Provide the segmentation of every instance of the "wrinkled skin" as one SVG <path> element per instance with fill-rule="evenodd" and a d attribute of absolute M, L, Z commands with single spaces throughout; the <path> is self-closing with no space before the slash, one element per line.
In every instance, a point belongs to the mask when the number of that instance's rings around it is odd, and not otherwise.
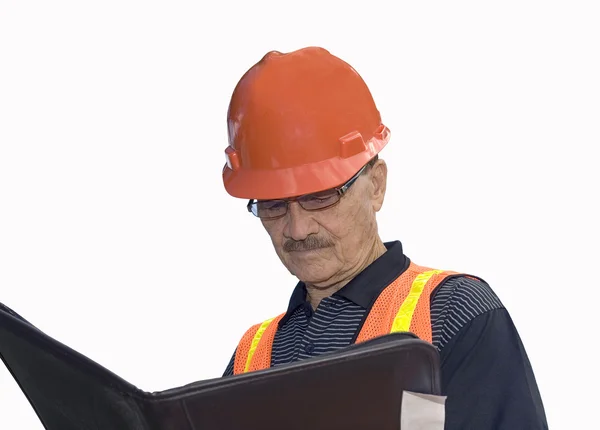
<path fill-rule="evenodd" d="M 290 203 L 287 214 L 281 218 L 261 221 L 270 237 L 276 252 L 282 262 L 291 273 L 306 284 L 311 304 L 316 308 L 321 299 L 330 295 L 341 288 L 385 252 L 385 247 L 378 234 L 376 214 L 382 207 L 386 190 L 387 168 L 384 160 L 380 159 L 363 173 L 335 206 L 319 211 L 306 211 L 296 202 Z"/>

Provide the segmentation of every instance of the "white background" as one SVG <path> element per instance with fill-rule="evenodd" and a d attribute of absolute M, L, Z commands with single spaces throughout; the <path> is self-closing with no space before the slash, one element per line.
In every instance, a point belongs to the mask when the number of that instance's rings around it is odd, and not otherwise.
<path fill-rule="evenodd" d="M 564 1 L 442 2 L 282 2 L 114 1 L 3 1 L 0 7 L 0 300 L 56 339 L 81 352 L 147 392 L 220 376 L 246 327 L 284 310 L 295 281 L 281 266 L 261 225 L 245 211 L 245 202 L 227 196 L 220 178 L 226 144 L 226 112 L 231 93 L 240 76 L 269 50 L 289 51 L 311 45 L 321 45 L 353 65 L 368 83 L 393 138 L 382 154 L 389 164 L 388 195 L 379 219 L 383 240 L 399 239 L 415 263 L 478 274 L 490 283 L 509 310 L 519 330 L 536 373 L 551 429 L 589 428 L 599 421 L 593 418 L 599 380 L 597 361 L 592 354 L 598 309 L 591 298 L 598 286 L 598 157 L 600 106 L 600 16 L 595 2 Z M 0 365 L 0 427 L 4 429 L 42 429 L 34 413 L 7 370 Z"/>

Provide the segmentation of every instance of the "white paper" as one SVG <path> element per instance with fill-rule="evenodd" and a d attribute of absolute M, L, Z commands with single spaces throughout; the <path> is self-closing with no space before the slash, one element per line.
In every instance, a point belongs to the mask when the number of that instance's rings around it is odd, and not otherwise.
<path fill-rule="evenodd" d="M 404 391 L 403 394 L 401 409 L 401 430 L 444 430 L 446 396 L 438 396 Z"/>

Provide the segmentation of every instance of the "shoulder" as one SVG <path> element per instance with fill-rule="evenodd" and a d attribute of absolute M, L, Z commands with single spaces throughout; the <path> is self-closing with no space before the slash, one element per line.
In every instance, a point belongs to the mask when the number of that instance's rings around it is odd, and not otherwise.
<path fill-rule="evenodd" d="M 237 346 L 223 375 L 224 376 L 229 376 L 234 374 L 236 364 L 236 360 L 240 359 L 244 360 L 252 346 L 252 343 L 259 340 L 270 325 L 275 323 L 275 326 L 284 314 L 281 314 L 276 317 L 270 318 L 262 322 L 251 325 L 244 333 L 241 337 Z"/>
<path fill-rule="evenodd" d="M 482 279 L 459 275 L 450 277 L 441 283 L 432 294 L 430 306 L 433 341 L 434 345 L 440 350 L 464 327 L 479 316 L 493 310 L 504 309 L 502 302 L 487 282 Z"/>
<path fill-rule="evenodd" d="M 487 282 L 481 279 L 462 275 L 451 276 L 440 284 L 433 293 L 431 303 L 433 307 L 459 307 L 470 313 L 477 315 L 493 309 L 502 309 L 504 306 L 499 298 Z"/>

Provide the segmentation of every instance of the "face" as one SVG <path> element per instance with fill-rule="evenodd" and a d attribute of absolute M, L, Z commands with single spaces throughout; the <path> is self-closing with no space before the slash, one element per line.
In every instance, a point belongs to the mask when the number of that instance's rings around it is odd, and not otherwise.
<path fill-rule="evenodd" d="M 311 285 L 324 288 L 335 284 L 357 273 L 361 262 L 365 260 L 378 239 L 377 231 L 376 214 L 382 206 L 385 193 L 387 169 L 384 161 L 380 159 L 361 175 L 337 204 L 327 209 L 315 211 L 306 211 L 296 202 L 290 202 L 286 215 L 272 220 L 262 220 L 263 225 L 271 239 L 277 254 L 287 269 L 300 280 Z"/>

